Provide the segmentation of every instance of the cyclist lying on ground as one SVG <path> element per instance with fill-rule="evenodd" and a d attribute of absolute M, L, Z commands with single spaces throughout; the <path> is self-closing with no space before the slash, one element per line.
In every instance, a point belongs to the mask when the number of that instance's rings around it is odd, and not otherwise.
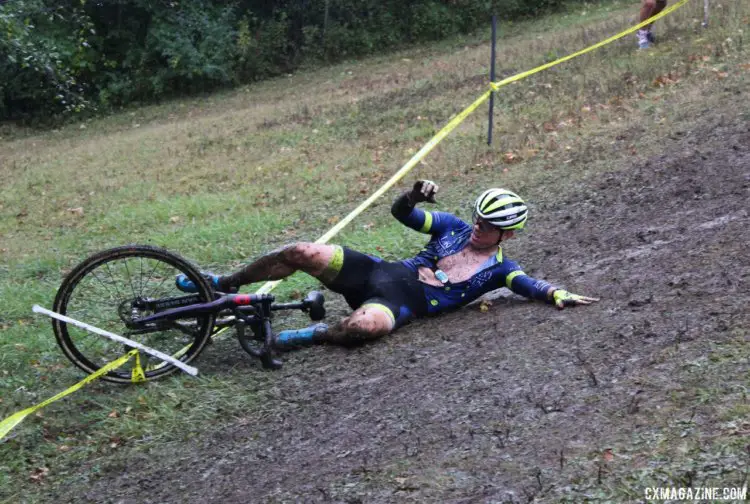
<path fill-rule="evenodd" d="M 391 333 L 412 319 L 434 314 L 465 305 L 488 292 L 504 286 L 525 297 L 552 303 L 561 309 L 568 305 L 589 304 L 599 299 L 576 295 L 525 275 L 519 265 L 503 256 L 499 243 L 513 237 L 515 231 L 523 228 L 528 216 L 528 210 L 523 200 L 514 193 L 504 189 L 489 189 L 480 195 L 474 206 L 473 226 L 447 212 L 428 212 L 414 207 L 419 202 L 433 202 L 439 187 L 430 181 L 417 181 L 413 188 L 396 199 L 392 207 L 392 214 L 407 227 L 432 235 L 426 247 L 415 257 L 397 262 L 391 262 L 336 245 L 308 243 L 295 243 L 268 254 L 230 275 L 222 276 L 207 274 L 217 292 L 232 292 L 242 285 L 263 281 L 282 279 L 299 270 L 318 278 L 328 289 L 343 295 L 354 312 L 332 327 L 320 323 L 304 329 L 279 332 L 275 341 L 279 349 L 314 343 L 348 343 L 376 338 Z M 186 292 L 194 291 L 194 284 L 183 276 L 177 278 L 177 287 Z"/>

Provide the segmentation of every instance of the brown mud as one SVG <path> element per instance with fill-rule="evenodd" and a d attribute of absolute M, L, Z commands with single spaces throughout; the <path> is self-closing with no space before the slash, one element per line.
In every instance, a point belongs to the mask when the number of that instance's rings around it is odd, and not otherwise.
<path fill-rule="evenodd" d="M 501 291 L 485 313 L 476 306 L 409 325 L 388 338 L 357 349 L 318 347 L 287 355 L 285 368 L 275 373 L 256 410 L 200 439 L 157 446 L 132 456 L 126 464 L 110 464 L 86 485 L 54 490 L 54 500 L 136 503 L 155 502 L 536 502 L 560 498 L 571 483 L 596 477 L 565 461 L 600 452 L 654 428 L 653 420 L 680 378 L 678 365 L 709 353 L 712 345 L 731 339 L 749 326 L 750 242 L 750 123 L 733 113 L 704 114 L 690 129 L 664 138 L 662 154 L 572 183 L 549 182 L 544 206 L 535 210 L 533 230 L 508 245 L 506 254 L 524 265 L 528 274 L 563 285 L 573 292 L 603 298 L 598 304 L 560 311 Z M 711 412 L 698 410 L 694 419 L 711 429 Z M 248 369 L 248 388 L 260 370 Z M 679 356 L 675 363 L 664 357 L 668 350 Z"/>

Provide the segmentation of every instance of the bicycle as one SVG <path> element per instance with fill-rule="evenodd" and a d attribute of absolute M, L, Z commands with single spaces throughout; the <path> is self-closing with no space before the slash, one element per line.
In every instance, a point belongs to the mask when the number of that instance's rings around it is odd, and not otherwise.
<path fill-rule="evenodd" d="M 175 253 L 157 247 L 142 245 L 129 245 L 104 250 L 85 259 L 67 274 L 56 294 L 52 311 L 71 318 L 85 320 L 95 326 L 121 335 L 161 351 L 186 363 L 194 360 L 218 331 L 234 327 L 241 347 L 249 354 L 260 359 L 265 369 L 278 369 L 283 366 L 273 347 L 272 317 L 275 311 L 299 309 L 308 314 L 314 322 L 325 317 L 324 297 L 320 292 L 312 291 L 300 302 L 276 303 L 273 294 L 238 294 L 215 292 L 195 266 Z M 65 322 L 53 318 L 52 324 L 57 342 L 68 359 L 89 374 L 123 354 L 123 344 L 98 336 Z M 142 353 L 140 357 L 146 381 L 160 378 L 175 371 L 178 367 Z M 131 383 L 134 362 L 101 376 L 104 380 L 120 383 Z M 187 295 L 175 286 L 175 276 L 185 274 L 197 287 L 197 293 Z"/>

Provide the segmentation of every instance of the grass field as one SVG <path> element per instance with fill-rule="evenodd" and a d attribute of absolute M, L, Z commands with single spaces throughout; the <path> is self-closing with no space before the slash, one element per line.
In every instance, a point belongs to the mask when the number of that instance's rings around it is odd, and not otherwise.
<path fill-rule="evenodd" d="M 291 75 L 228 92 L 144 107 L 43 132 L 0 126 L 0 370 L 0 418 L 37 403 L 77 382 L 82 376 L 58 350 L 49 323 L 31 314 L 33 303 L 49 307 L 64 274 L 89 254 L 119 244 L 140 243 L 166 246 L 209 270 L 225 271 L 291 240 L 314 240 L 381 185 L 455 114 L 486 90 L 489 61 L 487 32 L 379 57 Z M 659 137 L 633 143 L 624 140 L 634 128 L 657 128 L 663 132 L 709 103 L 713 90 L 749 78 L 750 66 L 746 44 L 750 10 L 742 1 L 725 2 L 712 8 L 712 29 L 701 31 L 702 3 L 694 1 L 656 26 L 664 41 L 649 52 L 636 52 L 632 37 L 503 89 L 496 99 L 494 146 L 486 146 L 487 111 L 483 106 L 436 148 L 409 176 L 333 240 L 392 260 L 417 251 L 422 239 L 391 219 L 389 212 L 391 198 L 418 178 L 432 178 L 441 184 L 441 208 L 466 217 L 478 188 L 501 184 L 513 188 L 533 202 L 549 196 L 539 193 L 539 181 L 559 177 L 573 182 L 591 172 L 611 169 L 615 157 L 645 157 L 659 152 Z M 215 425 L 238 418 L 274 378 L 257 372 L 249 393 L 247 368 L 222 368 L 221 353 L 239 351 L 232 340 L 218 342 L 195 362 L 203 374 L 199 380 L 179 375 L 141 386 L 121 387 L 98 382 L 38 412 L 16 428 L 0 446 L 0 499 L 35 501 L 46 487 L 84 484 L 91 475 L 78 472 L 78 464 L 109 460 L 150 445 L 190 440 Z M 544 19 L 502 26 L 497 59 L 499 77 L 511 75 L 577 50 L 632 25 L 636 10 L 632 3 L 617 2 L 581 7 Z M 316 286 L 308 277 L 294 276 L 275 290 L 280 297 L 294 296 Z M 747 414 L 739 405 L 732 419 Z"/>

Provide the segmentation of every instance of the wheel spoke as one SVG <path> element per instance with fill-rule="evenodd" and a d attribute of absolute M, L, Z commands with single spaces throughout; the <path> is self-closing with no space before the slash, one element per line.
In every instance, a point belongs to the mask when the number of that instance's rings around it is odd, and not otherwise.
<path fill-rule="evenodd" d="M 144 280 L 143 275 L 143 258 L 139 257 L 139 288 L 139 296 L 143 296 L 143 284 Z"/>
<path fill-rule="evenodd" d="M 98 274 L 94 271 L 92 271 L 91 274 L 104 288 L 107 292 L 110 296 L 112 292 L 110 288 L 99 278 Z M 119 300 L 120 296 L 119 291 L 116 286 L 116 284 L 113 280 L 113 285 L 115 285 L 116 292 L 115 293 L 115 298 Z M 112 278 L 111 275 L 110 273 L 110 278 Z"/>
<path fill-rule="evenodd" d="M 154 272 L 156 271 L 160 264 L 159 262 L 155 262 L 155 263 L 148 276 L 146 280 L 145 281 L 146 285 L 149 285 L 150 281 L 153 276 Z M 143 295 L 143 292 L 140 293 Z M 149 296 L 150 298 L 150 293 Z"/>
<path fill-rule="evenodd" d="M 134 298 L 138 297 L 137 296 L 135 289 L 132 282 L 132 277 L 130 273 L 130 271 L 128 267 L 128 260 L 127 258 L 124 262 L 124 266 L 127 273 L 127 278 Z"/>
<path fill-rule="evenodd" d="M 76 269 L 80 272 L 63 282 L 55 306 L 62 313 L 169 354 L 180 352 L 183 360 L 191 360 L 202 349 L 210 335 L 213 325 L 214 316 L 201 316 L 150 327 L 139 327 L 137 318 L 152 315 L 153 311 L 143 308 L 139 301 L 145 298 L 170 297 L 181 294 L 169 281 L 181 273 L 193 278 L 199 273 L 183 260 L 162 250 L 146 246 L 131 246 L 111 250 L 93 256 Z M 66 354 L 76 365 L 89 372 L 123 355 L 131 347 L 69 324 L 61 323 L 54 326 L 59 342 Z M 142 354 L 142 365 L 146 371 L 147 380 L 171 373 L 175 368 L 157 358 Z M 133 362 L 109 373 L 104 379 L 123 382 L 129 381 Z M 199 286 L 199 299 L 210 300 L 213 296 L 207 288 Z"/>
<path fill-rule="evenodd" d="M 123 299 L 124 297 L 120 292 L 117 282 L 115 282 L 109 266 L 109 263 L 104 263 L 104 265 L 108 274 L 110 278 L 111 279 L 116 291 L 116 298 L 119 299 Z"/>
<path fill-rule="evenodd" d="M 152 298 L 155 297 L 158 292 L 161 296 L 161 289 L 165 282 L 169 279 L 169 275 L 167 274 L 163 274 L 160 283 L 153 288 L 149 290 L 149 295 L 147 296 Z M 169 290 L 169 288 L 167 288 L 167 293 Z M 156 278 L 159 279 L 158 275 Z M 156 267 L 158 268 L 158 263 Z"/>

